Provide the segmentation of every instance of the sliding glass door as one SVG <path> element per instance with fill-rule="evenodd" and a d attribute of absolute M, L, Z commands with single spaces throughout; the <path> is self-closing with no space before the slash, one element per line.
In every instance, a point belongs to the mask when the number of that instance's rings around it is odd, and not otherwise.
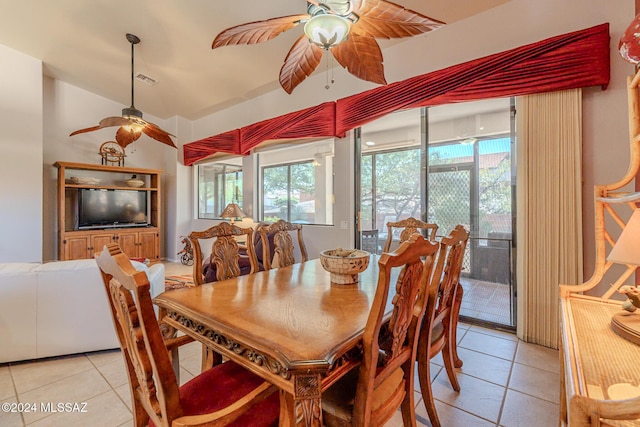
<path fill-rule="evenodd" d="M 461 314 L 467 320 L 490 323 L 506 327 L 515 327 L 514 237 L 512 223 L 515 216 L 513 207 L 515 178 L 515 164 L 513 159 L 514 135 L 511 101 L 505 98 L 398 112 L 368 124 L 356 131 L 356 208 L 358 223 L 356 241 L 360 247 L 373 253 L 380 253 L 387 238 L 386 223 L 411 217 L 438 224 L 438 239 L 446 235 L 459 223 L 470 231 L 470 238 L 464 261 L 462 282 L 465 292 Z"/>

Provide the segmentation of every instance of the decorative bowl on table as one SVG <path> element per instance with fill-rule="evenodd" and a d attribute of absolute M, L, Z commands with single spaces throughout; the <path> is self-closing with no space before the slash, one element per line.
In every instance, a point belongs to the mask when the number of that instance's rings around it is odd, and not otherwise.
<path fill-rule="evenodd" d="M 320 256 L 321 264 L 324 269 L 330 273 L 331 283 L 342 284 L 352 284 L 357 283 L 359 279 L 358 274 L 366 270 L 368 266 L 370 258 L 370 253 L 366 251 L 356 249 L 352 250 L 347 250 L 340 248 L 321 251 Z"/>
<path fill-rule="evenodd" d="M 81 185 L 98 185 L 101 181 L 102 180 L 98 178 L 88 177 L 78 177 L 72 176 L 74 177 L 70 177 L 70 181 L 74 184 Z"/>
<path fill-rule="evenodd" d="M 130 179 L 126 180 L 125 182 L 127 186 L 135 188 L 139 188 L 145 185 L 145 181 L 141 179 L 136 178 L 135 175 Z"/>

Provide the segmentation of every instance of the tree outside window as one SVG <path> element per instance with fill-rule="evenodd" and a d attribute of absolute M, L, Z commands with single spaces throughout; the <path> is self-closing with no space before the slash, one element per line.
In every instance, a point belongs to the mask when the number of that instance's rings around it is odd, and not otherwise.
<path fill-rule="evenodd" d="M 333 138 L 303 143 L 292 142 L 257 151 L 259 168 L 258 197 L 260 203 L 258 219 L 267 222 L 273 222 L 280 219 L 295 223 L 326 225 L 333 225 L 333 187 L 334 143 Z"/>
<path fill-rule="evenodd" d="M 282 219 L 290 222 L 309 223 L 316 223 L 315 212 L 315 169 L 312 161 L 298 164 L 263 167 L 263 220 L 269 222 L 273 222 Z"/>

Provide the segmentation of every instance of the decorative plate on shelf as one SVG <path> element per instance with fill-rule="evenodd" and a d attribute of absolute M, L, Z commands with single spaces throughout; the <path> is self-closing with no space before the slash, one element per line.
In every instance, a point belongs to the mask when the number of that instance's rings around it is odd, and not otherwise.
<path fill-rule="evenodd" d="M 101 179 L 90 177 L 70 177 L 70 181 L 74 184 L 83 185 L 98 185 L 101 181 Z"/>

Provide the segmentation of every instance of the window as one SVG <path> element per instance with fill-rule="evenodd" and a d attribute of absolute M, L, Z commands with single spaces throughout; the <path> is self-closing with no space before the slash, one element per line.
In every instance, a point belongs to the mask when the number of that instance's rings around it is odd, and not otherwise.
<path fill-rule="evenodd" d="M 295 223 L 331 225 L 333 220 L 333 140 L 327 140 L 305 144 L 297 144 L 273 150 L 266 150 L 259 153 L 259 159 L 261 174 L 261 221 L 271 222 L 281 219 Z"/>
<path fill-rule="evenodd" d="M 242 173 L 241 158 L 235 159 L 228 159 L 223 162 L 204 164 L 198 166 L 198 218 L 203 219 L 217 219 L 227 204 L 234 202 L 242 207 Z"/>
<path fill-rule="evenodd" d="M 423 110 L 419 109 L 399 111 L 362 126 L 359 138 L 360 155 L 359 192 L 359 227 L 361 248 L 368 248 L 371 252 L 380 253 L 387 238 L 387 222 L 394 222 L 411 217 L 423 219 L 425 182 L 423 174 L 424 166 L 423 151 Z"/>

